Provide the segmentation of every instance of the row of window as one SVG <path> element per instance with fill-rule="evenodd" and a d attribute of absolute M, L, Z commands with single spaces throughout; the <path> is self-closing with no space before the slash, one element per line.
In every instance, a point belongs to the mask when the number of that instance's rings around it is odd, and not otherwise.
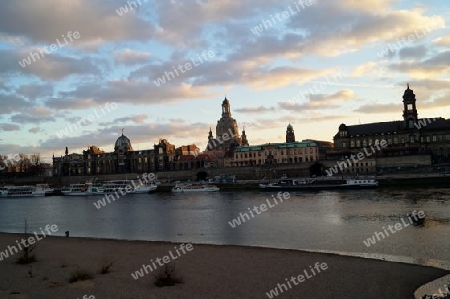
<path fill-rule="evenodd" d="M 295 157 L 293 158 L 287 158 L 277 159 L 273 159 L 274 162 L 279 163 L 293 163 L 308 162 L 312 162 L 316 160 L 312 157 L 304 157 L 306 158 L 300 157 Z M 265 159 L 260 159 L 256 160 L 238 161 L 237 161 L 229 163 L 232 165 L 233 165 L 234 162 L 236 165 L 240 165 L 244 163 L 263 164 L 266 162 Z"/>
<path fill-rule="evenodd" d="M 413 135 L 409 136 L 403 136 L 399 137 L 389 138 L 387 140 L 388 145 L 397 144 L 404 144 L 406 140 L 410 143 L 414 143 L 419 142 L 418 138 Z M 420 139 L 420 143 L 429 142 L 435 142 L 450 141 L 450 133 L 445 135 L 441 135 L 421 136 Z M 378 143 L 379 145 L 380 140 L 376 139 L 373 144 L 373 139 L 365 139 L 361 140 L 350 140 L 350 147 L 352 148 L 356 147 L 357 148 L 361 147 L 371 146 Z M 347 142 L 342 142 L 342 147 L 347 147 Z"/>
<path fill-rule="evenodd" d="M 306 148 L 302 148 L 304 149 L 290 149 L 286 151 L 282 150 L 278 152 L 280 155 L 284 155 L 285 151 L 287 155 L 298 154 L 308 154 L 308 149 Z M 259 150 L 256 155 L 256 152 L 242 153 L 235 153 L 235 158 L 247 158 L 257 157 L 255 156 L 261 157 L 261 153 Z M 266 157 L 267 156 L 272 154 L 272 151 L 265 151 L 264 153 Z M 314 152 L 314 148 L 309 148 L 309 154 L 313 154 Z M 277 153 L 276 151 L 275 154 Z"/>
<path fill-rule="evenodd" d="M 360 162 L 352 163 L 348 164 L 347 161 L 341 161 L 337 163 L 339 167 L 339 165 L 349 165 L 353 167 L 357 167 L 372 166 L 374 165 L 374 162 Z"/>

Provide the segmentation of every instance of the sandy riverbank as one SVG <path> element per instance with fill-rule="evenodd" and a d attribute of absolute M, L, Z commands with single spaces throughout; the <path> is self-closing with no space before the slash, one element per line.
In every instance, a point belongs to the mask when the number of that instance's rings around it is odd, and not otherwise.
<path fill-rule="evenodd" d="M 180 244 L 155 242 L 104 240 L 81 238 L 47 237 L 37 243 L 36 253 L 39 262 L 28 265 L 17 265 L 15 261 L 19 253 L 0 261 L 0 298 L 81 298 L 85 295 L 97 298 L 269 298 L 265 293 L 277 287 L 278 283 L 286 283 L 285 278 L 297 277 L 306 270 L 311 277 L 296 285 L 292 281 L 290 288 L 277 298 L 411 298 L 415 290 L 425 283 L 445 275 L 448 271 L 428 267 L 316 253 L 308 253 L 299 251 L 228 246 L 199 245 L 193 244 L 193 250 L 178 255 L 174 247 Z M 185 282 L 173 286 L 160 288 L 153 285 L 154 279 L 153 272 L 136 280 L 130 275 L 146 264 L 168 255 L 170 250 L 176 258 L 177 269 Z M 94 279 L 69 284 L 69 277 L 77 268 L 86 269 L 94 273 Z M 0 251 L 3 251 L 21 239 L 22 235 L 0 233 Z M 112 272 L 103 275 L 98 273 L 104 261 L 114 261 Z M 313 276 L 310 267 L 317 262 L 327 264 L 327 269 Z"/>

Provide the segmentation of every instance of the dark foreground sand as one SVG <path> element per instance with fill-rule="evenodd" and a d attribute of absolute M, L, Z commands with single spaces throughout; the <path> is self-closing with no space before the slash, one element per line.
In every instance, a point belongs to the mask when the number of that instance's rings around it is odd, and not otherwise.
<path fill-rule="evenodd" d="M 184 283 L 175 286 L 159 288 L 153 285 L 154 279 L 153 273 L 137 280 L 132 278 L 131 273 L 141 268 L 143 264 L 149 264 L 151 259 L 165 256 L 179 244 L 152 242 L 104 240 L 80 238 L 48 237 L 38 242 L 36 251 L 39 261 L 31 265 L 19 265 L 15 263 L 18 253 L 0 262 L 0 298 L 81 298 L 85 295 L 100 298 L 268 298 L 266 293 L 292 276 L 297 276 L 317 262 L 328 264 L 328 269 L 301 283 L 284 292 L 276 298 L 378 298 L 413 298 L 414 291 L 423 284 L 449 273 L 448 271 L 427 267 L 340 256 L 329 254 L 310 253 L 297 251 L 229 246 L 193 245 L 193 250 L 183 255 L 176 260 L 179 273 L 183 275 Z M 95 277 L 91 280 L 73 283 L 69 283 L 69 275 L 78 268 L 87 269 L 95 273 Z M 22 235 L 0 233 L 0 251 L 4 251 L 8 245 L 15 245 Z M 104 260 L 114 261 L 112 272 L 104 275 L 98 273 Z M 32 277 L 28 274 L 31 268 Z"/>

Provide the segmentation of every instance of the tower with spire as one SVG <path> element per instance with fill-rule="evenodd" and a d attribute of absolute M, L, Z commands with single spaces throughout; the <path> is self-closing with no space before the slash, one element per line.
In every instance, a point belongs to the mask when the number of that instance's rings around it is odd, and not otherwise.
<path fill-rule="evenodd" d="M 211 127 L 208 136 L 208 145 L 207 150 L 228 150 L 233 148 L 244 144 L 248 144 L 247 138 L 245 135 L 245 129 L 243 132 L 244 136 L 241 138 L 238 131 L 238 127 L 237 122 L 232 116 L 231 112 L 230 103 L 226 96 L 225 97 L 221 105 L 222 111 L 221 117 L 218 121 L 216 127 L 216 133 L 214 138 Z M 242 140 L 243 137 L 245 140 Z"/>
<path fill-rule="evenodd" d="M 289 123 L 286 130 L 286 143 L 296 142 L 295 141 L 295 136 L 293 126 Z"/>
<path fill-rule="evenodd" d="M 245 127 L 243 127 L 243 129 L 241 137 L 241 146 L 249 146 L 249 145 L 245 131 Z"/>
<path fill-rule="evenodd" d="M 405 128 L 414 128 L 414 123 L 417 123 L 418 115 L 416 107 L 416 100 L 414 92 L 410 88 L 408 82 L 407 87 L 407 88 L 404 93 L 403 97 L 403 101 L 404 107 L 403 114 L 404 124 Z"/>

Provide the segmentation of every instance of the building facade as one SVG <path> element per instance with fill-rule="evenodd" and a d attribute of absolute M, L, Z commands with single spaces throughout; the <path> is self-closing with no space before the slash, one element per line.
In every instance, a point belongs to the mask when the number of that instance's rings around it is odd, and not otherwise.
<path fill-rule="evenodd" d="M 392 156 L 415 155 L 431 155 L 434 163 L 450 161 L 450 120 L 440 117 L 419 119 L 416 104 L 416 97 L 413 91 L 408 84 L 407 88 L 404 92 L 403 97 L 403 119 L 398 121 L 372 123 L 357 125 L 351 125 L 341 124 L 338 129 L 338 133 L 334 137 L 334 149 L 328 152 L 328 156 L 337 158 L 351 155 L 365 147 L 369 147 L 380 142 L 382 140 L 386 140 L 388 146 L 375 153 L 375 156 L 385 157 Z"/>
<path fill-rule="evenodd" d="M 123 134 L 115 141 L 114 152 L 105 152 L 94 145 L 89 147 L 80 154 L 74 153 L 69 153 L 67 146 L 64 156 L 57 157 L 53 156 L 53 172 L 54 176 L 89 175 L 124 173 L 137 173 L 165 171 L 174 169 L 175 151 L 175 146 L 171 144 L 165 139 L 161 139 L 158 144 L 154 144 L 154 149 L 140 150 L 133 150 L 130 139 Z"/>
<path fill-rule="evenodd" d="M 224 166 L 227 167 L 252 166 L 261 165 L 292 164 L 306 162 L 314 162 L 319 160 L 319 148 L 317 144 L 313 142 L 291 142 L 289 143 L 272 143 L 254 146 L 240 146 L 235 148 L 232 157 L 226 157 L 224 161 Z"/>

